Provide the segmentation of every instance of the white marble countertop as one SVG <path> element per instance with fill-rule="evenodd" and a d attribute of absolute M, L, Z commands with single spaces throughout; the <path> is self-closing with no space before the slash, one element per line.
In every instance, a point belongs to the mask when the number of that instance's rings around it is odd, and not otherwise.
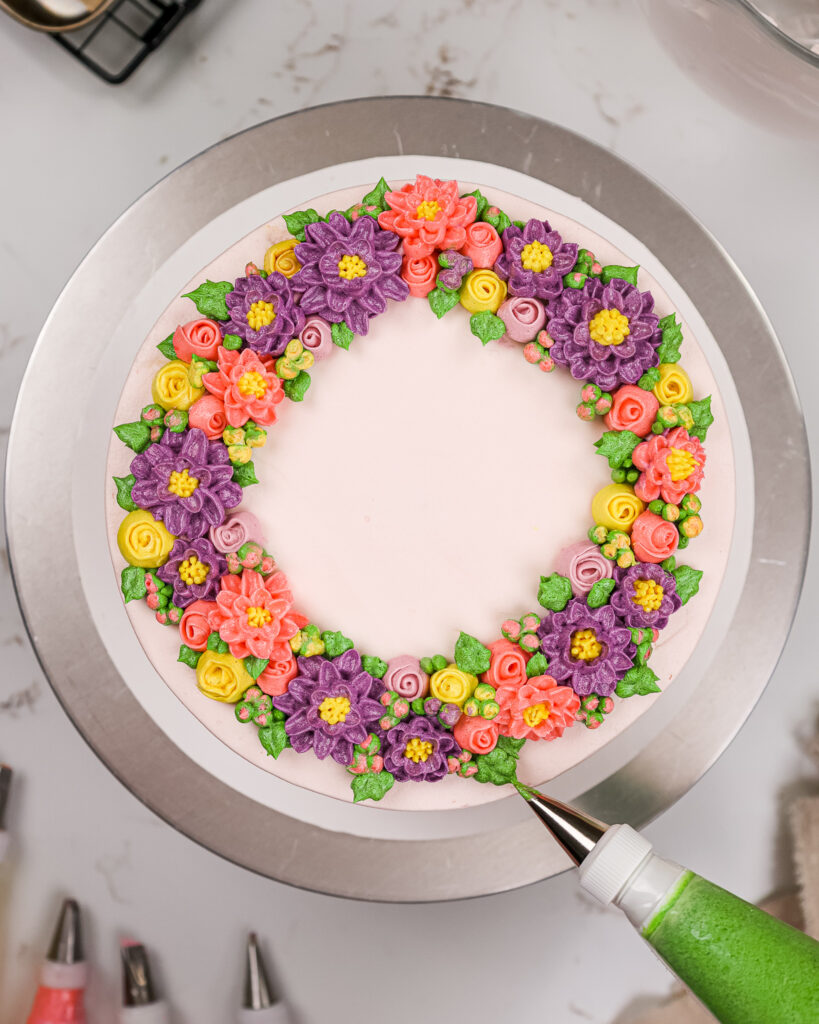
<path fill-rule="evenodd" d="M 4 98 L 0 259 L 0 433 L 5 443 L 19 379 L 49 307 L 81 257 L 124 208 L 166 172 L 212 143 L 259 121 L 306 105 L 362 95 L 421 93 L 475 98 L 517 107 L 568 126 L 609 147 L 666 186 L 713 231 L 745 272 L 774 323 L 803 392 L 815 452 L 819 429 L 810 383 L 819 373 L 815 269 L 819 264 L 819 233 L 810 221 L 819 206 L 819 149 L 807 134 L 783 136 L 739 116 L 701 89 L 666 53 L 632 3 L 600 0 L 418 0 L 412 6 L 386 0 L 292 0 L 211 2 L 194 13 L 130 81 L 117 89 L 103 84 L 46 39 L 3 19 L 0 52 Z M 666 992 L 672 980 L 617 914 L 605 912 L 580 895 L 570 874 L 513 894 L 457 904 L 401 907 L 351 903 L 297 891 L 254 876 L 201 849 L 150 814 L 95 758 L 59 707 L 31 652 L 12 596 L 5 553 L 0 570 L 4 670 L 0 684 L 0 756 L 17 770 L 8 822 L 16 847 L 0 881 L 0 1023 L 17 1024 L 25 1017 L 60 896 L 71 892 L 86 908 L 87 944 L 95 967 L 88 997 L 91 1024 L 113 1020 L 119 992 L 118 939 L 135 934 L 155 952 L 159 980 L 175 1009 L 174 1024 L 224 1024 L 238 998 L 241 943 L 249 927 L 262 933 L 281 989 L 304 1024 L 361 1019 L 376 998 L 396 1024 L 426 1019 L 612 1022 L 638 994 Z M 780 798 L 817 782 L 802 746 L 817 717 L 811 601 L 805 600 L 773 681 L 746 727 L 705 779 L 647 831 L 658 848 L 753 901 L 791 881 L 793 872 Z M 819 567 L 812 560 L 807 587 L 819 585 Z"/>

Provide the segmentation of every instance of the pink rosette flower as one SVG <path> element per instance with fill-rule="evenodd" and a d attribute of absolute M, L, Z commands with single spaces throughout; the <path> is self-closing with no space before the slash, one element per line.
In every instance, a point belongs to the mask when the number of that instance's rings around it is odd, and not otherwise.
<path fill-rule="evenodd" d="M 626 384 L 617 389 L 612 396 L 612 407 L 604 417 L 604 423 L 609 430 L 628 430 L 638 436 L 643 436 L 649 433 L 659 408 L 659 402 L 653 393 L 633 384 Z"/>
<path fill-rule="evenodd" d="M 287 691 L 289 683 L 298 673 L 298 667 L 297 662 L 293 654 L 289 653 L 288 657 L 279 659 L 271 659 L 266 667 L 258 677 L 256 681 L 261 690 L 270 696 L 281 696 Z"/>
<path fill-rule="evenodd" d="M 378 215 L 379 226 L 400 236 L 403 241 L 404 256 L 421 257 L 431 254 L 437 249 L 461 249 L 466 241 L 466 229 L 477 217 L 477 202 L 474 196 L 458 197 L 458 183 L 453 180 L 446 182 L 419 174 L 415 182 L 404 185 L 400 190 L 386 193 L 384 198 L 390 209 Z"/>
<path fill-rule="evenodd" d="M 332 340 L 332 330 L 330 324 L 321 317 L 317 316 L 311 316 L 306 319 L 304 326 L 299 334 L 299 338 L 305 350 L 310 351 L 313 355 L 315 363 L 326 358 L 332 353 L 334 347 Z"/>
<path fill-rule="evenodd" d="M 221 589 L 216 600 L 216 608 L 209 613 L 208 620 L 211 630 L 219 632 L 222 639 L 227 642 L 232 655 L 237 658 L 252 657 L 274 660 L 285 660 L 291 651 L 289 642 L 309 620 L 292 610 L 293 600 L 286 577 L 279 571 L 266 578 L 252 570 L 246 569 L 240 575 L 226 574 L 221 581 Z"/>
<path fill-rule="evenodd" d="M 699 490 L 703 479 L 706 454 L 698 438 L 690 437 L 685 427 L 677 427 L 663 435 L 656 435 L 636 447 L 632 455 L 634 466 L 642 472 L 634 487 L 635 493 L 641 500 L 648 502 L 661 498 L 665 503 L 678 504 L 685 495 Z"/>
<path fill-rule="evenodd" d="M 277 420 L 276 405 L 283 400 L 284 394 L 282 382 L 271 367 L 269 361 L 263 362 L 253 349 L 246 349 L 241 352 L 220 347 L 217 356 L 218 372 L 203 374 L 203 383 L 207 390 L 223 401 L 228 423 L 235 427 L 243 426 L 250 418 L 259 426 L 270 426 Z"/>
<path fill-rule="evenodd" d="M 527 680 L 521 687 L 505 686 L 496 689 L 496 698 L 502 710 L 494 721 L 501 733 L 518 739 L 551 740 L 558 738 L 573 724 L 580 707 L 580 698 L 570 686 L 559 686 L 551 676 L 543 675 Z"/>
<path fill-rule="evenodd" d="M 410 295 L 421 298 L 425 297 L 435 288 L 437 275 L 440 268 L 437 260 L 431 253 L 420 257 L 403 256 L 401 276 L 409 287 Z"/>
<path fill-rule="evenodd" d="M 466 242 L 461 248 L 462 253 L 472 260 L 474 268 L 492 268 L 503 250 L 503 243 L 496 229 L 489 223 L 475 221 L 466 227 Z"/>
<path fill-rule="evenodd" d="M 496 747 L 499 735 L 499 729 L 496 721 L 489 721 L 480 717 L 470 717 L 462 714 L 453 729 L 453 734 L 456 741 L 463 750 L 468 750 L 477 755 L 487 754 Z"/>
<path fill-rule="evenodd" d="M 502 686 L 520 687 L 526 680 L 526 668 L 529 658 L 521 649 L 519 645 L 504 639 L 499 639 L 488 646 L 491 653 L 489 669 L 482 676 L 482 680 L 497 689 Z"/>
<path fill-rule="evenodd" d="M 403 655 L 391 659 L 387 662 L 388 668 L 383 680 L 384 686 L 408 701 L 426 697 L 429 691 L 429 676 L 421 669 L 419 659 L 407 655 Z"/>
<path fill-rule="evenodd" d="M 590 541 L 580 541 L 564 548 L 559 552 L 555 564 L 555 571 L 569 579 L 575 597 L 586 595 L 599 580 L 612 577 L 613 571 L 613 562 L 603 556 L 598 546 Z"/>
<path fill-rule="evenodd" d="M 173 347 L 178 359 L 190 363 L 194 354 L 203 359 L 214 360 L 218 350 L 222 343 L 222 336 L 219 326 L 212 320 L 204 318 L 192 321 L 177 327 L 173 336 Z"/>
<path fill-rule="evenodd" d="M 253 541 L 263 549 L 266 544 L 260 522 L 252 513 L 245 511 L 236 511 L 228 514 L 222 524 L 210 528 L 209 535 L 212 544 L 220 553 L 229 554 L 236 552 L 246 543 Z"/>
<path fill-rule="evenodd" d="M 674 524 L 645 509 L 634 521 L 631 533 L 631 544 L 636 558 L 643 562 L 660 563 L 673 554 L 679 544 L 679 532 Z"/>
<path fill-rule="evenodd" d="M 535 339 L 544 326 L 546 318 L 545 306 L 539 299 L 518 296 L 506 299 L 498 309 L 497 315 L 504 323 L 506 330 L 504 338 L 517 343 L 525 344 Z"/>
<path fill-rule="evenodd" d="M 195 651 L 205 651 L 211 630 L 208 618 L 209 614 L 216 609 L 216 602 L 212 601 L 198 600 L 187 606 L 179 623 L 179 630 L 182 643 Z"/>
<path fill-rule="evenodd" d="M 228 424 L 224 404 L 221 400 L 212 394 L 205 394 L 192 405 L 188 413 L 188 427 L 201 429 L 209 440 L 219 440 Z"/>

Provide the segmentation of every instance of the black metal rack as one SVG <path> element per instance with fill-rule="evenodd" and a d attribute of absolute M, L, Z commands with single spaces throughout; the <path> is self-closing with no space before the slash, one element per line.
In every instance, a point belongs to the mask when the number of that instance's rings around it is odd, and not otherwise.
<path fill-rule="evenodd" d="M 125 81 L 152 51 L 156 49 L 187 14 L 197 7 L 201 0 L 117 0 L 98 18 L 83 28 L 76 31 L 54 35 L 57 42 L 97 75 L 112 84 L 119 84 Z"/>

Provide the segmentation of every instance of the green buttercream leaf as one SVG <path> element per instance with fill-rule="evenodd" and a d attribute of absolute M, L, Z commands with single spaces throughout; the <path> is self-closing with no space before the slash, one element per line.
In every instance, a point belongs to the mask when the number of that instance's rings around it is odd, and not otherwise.
<path fill-rule="evenodd" d="M 115 433 L 122 442 L 138 454 L 143 451 L 151 444 L 151 432 L 148 424 L 140 420 L 134 422 L 122 424 L 113 428 Z"/>
<path fill-rule="evenodd" d="M 219 653 L 229 653 L 229 645 L 222 639 L 218 632 L 211 632 L 207 641 L 207 649 Z"/>
<path fill-rule="evenodd" d="M 591 608 L 597 608 L 607 604 L 610 596 L 616 584 L 614 578 L 604 578 L 595 582 L 588 594 L 587 599 L 587 605 Z"/>
<path fill-rule="evenodd" d="M 199 660 L 202 656 L 202 652 L 196 651 L 182 643 L 179 650 L 178 661 L 194 669 L 197 667 Z"/>
<path fill-rule="evenodd" d="M 177 357 L 173 344 L 173 333 L 172 333 L 157 345 L 158 350 L 169 360 L 175 360 Z"/>
<path fill-rule="evenodd" d="M 364 655 L 361 659 L 363 669 L 368 673 L 375 678 L 382 679 L 388 670 L 388 665 L 380 657 Z"/>
<path fill-rule="evenodd" d="M 394 783 L 394 776 L 385 769 L 380 772 L 357 775 L 352 779 L 351 786 L 354 796 L 354 803 L 369 799 L 376 801 L 381 799 L 392 787 Z"/>
<path fill-rule="evenodd" d="M 251 460 L 244 464 L 234 466 L 232 480 L 241 486 L 244 487 L 258 483 L 258 478 L 256 477 L 254 464 Z"/>
<path fill-rule="evenodd" d="M 460 197 L 465 199 L 467 196 L 471 196 L 475 197 L 477 204 L 476 220 L 481 220 L 485 211 L 489 207 L 489 202 L 478 189 L 477 189 L 472 192 L 466 193 Z"/>
<path fill-rule="evenodd" d="M 291 400 L 295 402 L 299 402 L 303 400 L 308 389 L 311 383 L 311 376 L 307 371 L 301 370 L 294 379 L 285 380 L 283 384 L 283 389 L 286 396 Z"/>
<path fill-rule="evenodd" d="M 223 338 L 222 345 L 226 350 L 233 351 L 241 349 L 244 340 L 239 336 L 234 334 L 225 334 Z"/>
<path fill-rule="evenodd" d="M 639 266 L 606 265 L 602 269 L 600 277 L 604 284 L 607 284 L 614 279 L 622 279 L 635 286 L 637 285 L 637 278 Z"/>
<path fill-rule="evenodd" d="M 659 363 L 673 363 L 678 361 L 680 357 L 680 349 L 683 339 L 680 325 L 676 321 L 676 315 L 672 313 L 659 321 L 659 327 L 662 332 L 662 340 L 658 349 Z"/>
<path fill-rule="evenodd" d="M 269 659 L 264 659 L 248 656 L 243 659 L 245 669 L 254 680 L 262 673 L 269 663 Z"/>
<path fill-rule="evenodd" d="M 455 663 L 461 671 L 477 676 L 487 671 L 490 667 L 491 653 L 481 642 L 471 635 L 461 632 L 455 646 Z"/>
<path fill-rule="evenodd" d="M 494 340 L 499 340 L 505 333 L 506 329 L 504 321 L 490 311 L 486 310 L 473 314 L 470 318 L 470 328 L 472 333 L 481 340 L 482 344 L 485 345 Z"/>
<path fill-rule="evenodd" d="M 459 294 L 457 290 L 453 290 L 439 285 L 429 293 L 427 297 L 430 307 L 439 320 L 459 303 Z"/>
<path fill-rule="evenodd" d="M 684 565 L 680 565 L 672 570 L 672 574 L 675 578 L 677 591 L 683 605 L 693 596 L 698 592 L 700 581 L 704 572 Z"/>
<path fill-rule="evenodd" d="M 362 198 L 361 204 L 365 206 L 373 205 L 378 206 L 381 211 L 385 211 L 389 208 L 384 198 L 387 192 L 392 191 L 389 185 L 382 175 L 379 181 L 373 189 Z"/>
<path fill-rule="evenodd" d="M 131 601 L 140 599 L 146 596 L 147 590 L 145 581 L 146 569 L 130 565 L 122 570 L 121 579 L 121 589 L 126 603 Z"/>
<path fill-rule="evenodd" d="M 289 214 L 285 214 L 283 218 L 289 232 L 293 236 L 300 242 L 305 242 L 305 225 L 319 222 L 321 218 L 314 209 L 309 209 Z"/>
<path fill-rule="evenodd" d="M 638 382 L 639 387 L 647 391 L 652 391 L 655 386 L 660 380 L 660 375 L 658 367 L 652 367 L 642 375 Z"/>
<path fill-rule="evenodd" d="M 538 594 L 538 602 L 544 607 L 552 611 L 560 611 L 564 609 L 573 596 L 569 579 L 557 573 L 553 573 L 549 576 L 541 576 Z"/>
<path fill-rule="evenodd" d="M 339 347 L 348 350 L 354 337 L 354 332 L 343 322 L 331 324 L 331 335 L 333 343 Z"/>
<path fill-rule="evenodd" d="M 654 692 L 660 692 L 660 688 L 657 684 L 658 677 L 648 665 L 639 665 L 631 668 L 618 683 L 615 692 L 618 697 L 627 698 L 636 695 L 647 695 Z"/>
<path fill-rule="evenodd" d="M 646 665 L 649 656 L 651 652 L 652 646 L 651 640 L 645 640 L 637 645 L 637 651 L 636 664 L 640 666 Z"/>
<path fill-rule="evenodd" d="M 500 736 L 497 745 L 489 754 L 476 756 L 475 760 L 478 770 L 474 777 L 478 782 L 489 783 L 496 785 L 513 784 L 517 781 L 516 776 L 517 759 L 524 740 L 517 740 L 504 736 Z"/>
<path fill-rule="evenodd" d="M 705 440 L 708 429 L 715 420 L 711 411 L 711 396 L 708 396 L 700 400 L 687 403 L 688 407 L 694 420 L 694 426 L 690 433 L 691 436 L 698 437 L 701 441 Z"/>
<path fill-rule="evenodd" d="M 339 631 L 336 632 L 322 632 L 321 638 L 325 645 L 325 652 L 326 656 L 332 659 L 337 657 L 354 647 L 353 642 Z"/>
<path fill-rule="evenodd" d="M 526 666 L 526 672 L 527 678 L 533 678 L 545 674 L 548 668 L 548 660 L 542 652 L 538 652 L 530 658 Z"/>
<path fill-rule="evenodd" d="M 497 747 L 512 756 L 517 757 L 526 741 L 523 739 L 518 739 L 504 735 L 500 735 L 498 741 Z"/>
<path fill-rule="evenodd" d="M 629 430 L 622 431 L 607 431 L 595 444 L 599 454 L 606 458 L 611 469 L 617 469 L 623 467 L 631 458 L 632 453 L 642 439 Z"/>
<path fill-rule="evenodd" d="M 512 221 L 504 212 L 493 206 L 488 205 L 479 219 L 490 224 L 495 228 L 499 235 L 502 235 L 503 231 L 511 225 Z M 497 211 L 491 214 L 490 210 Z"/>
<path fill-rule="evenodd" d="M 194 302 L 200 314 L 204 317 L 217 320 L 229 320 L 229 313 L 224 297 L 234 289 L 234 283 L 225 281 L 217 282 L 207 280 L 193 291 L 184 295 Z"/>
<path fill-rule="evenodd" d="M 273 721 L 268 725 L 259 728 L 258 733 L 259 739 L 261 744 L 266 751 L 268 755 L 276 759 L 282 751 L 291 745 L 286 732 L 284 721 Z"/>
<path fill-rule="evenodd" d="M 113 477 L 117 491 L 116 499 L 119 506 L 128 512 L 136 510 L 138 507 L 131 497 L 131 490 L 136 479 L 132 473 L 124 477 Z"/>

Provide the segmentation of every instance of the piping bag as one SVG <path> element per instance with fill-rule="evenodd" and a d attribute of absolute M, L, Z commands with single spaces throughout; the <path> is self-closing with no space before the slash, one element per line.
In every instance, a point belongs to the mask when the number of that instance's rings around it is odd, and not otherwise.
<path fill-rule="evenodd" d="M 819 942 L 681 866 L 656 855 L 650 842 L 626 824 L 607 825 L 521 784 L 517 791 L 578 867 L 580 886 L 604 904 L 617 905 L 664 963 L 723 1024 L 817 1024 L 819 1020 Z"/>

